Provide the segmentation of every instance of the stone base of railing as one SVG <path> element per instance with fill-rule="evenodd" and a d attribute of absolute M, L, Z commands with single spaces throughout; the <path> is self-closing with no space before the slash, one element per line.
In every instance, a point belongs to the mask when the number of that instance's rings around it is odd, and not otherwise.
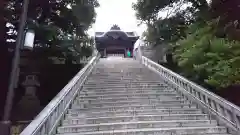
<path fill-rule="evenodd" d="M 31 123 L 31 121 L 17 121 L 13 123 L 12 123 L 10 131 L 10 135 L 20 135 L 20 134 L 24 129 L 27 125 Z"/>
<path fill-rule="evenodd" d="M 9 121 L 0 121 L 0 133 L 4 135 L 10 135 L 11 131 L 11 122 Z"/>
<path fill-rule="evenodd" d="M 3 135 L 20 135 L 20 134 L 23 130 L 31 121 L 21 121 L 13 122 L 13 123 L 9 121 L 1 121 L 0 124 L 0 134 Z"/>

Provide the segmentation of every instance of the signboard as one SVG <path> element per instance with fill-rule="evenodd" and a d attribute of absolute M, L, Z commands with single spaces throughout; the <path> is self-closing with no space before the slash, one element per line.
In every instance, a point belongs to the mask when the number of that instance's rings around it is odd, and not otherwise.
<path fill-rule="evenodd" d="M 109 45 L 107 48 L 107 50 L 111 50 L 122 49 L 126 49 L 124 47 L 115 45 Z"/>
<path fill-rule="evenodd" d="M 107 54 L 108 57 L 124 57 L 124 54 Z"/>

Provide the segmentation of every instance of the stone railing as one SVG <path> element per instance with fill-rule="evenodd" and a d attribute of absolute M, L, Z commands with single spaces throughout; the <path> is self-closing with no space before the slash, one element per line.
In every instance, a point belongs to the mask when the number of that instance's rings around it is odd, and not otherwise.
<path fill-rule="evenodd" d="M 84 82 L 91 71 L 99 59 L 100 57 L 99 53 L 94 53 L 94 55 L 92 58 L 84 68 L 80 71 L 77 74 L 54 98 L 40 113 L 23 131 L 20 135 L 51 135 L 56 133 L 56 129 L 59 125 L 61 120 L 63 119 L 64 115 L 69 107 L 69 106 L 73 101 L 77 95 L 78 91 L 82 89 L 81 88 Z"/>
<path fill-rule="evenodd" d="M 90 56 L 91 57 L 86 57 L 86 56 L 80 59 L 80 61 L 81 64 L 87 64 L 92 57 Z"/>
<path fill-rule="evenodd" d="M 215 116 L 218 121 L 226 126 L 230 129 L 230 131 L 234 132 L 238 134 L 240 133 L 240 108 L 224 99 L 212 93 L 198 85 L 173 72 L 170 70 L 162 66 L 143 56 L 142 56 L 141 60 L 142 64 L 143 64 L 149 68 L 154 71 L 162 77 L 163 77 L 166 82 L 167 83 L 179 92 L 183 96 L 191 101 L 195 103 L 204 110 L 208 112 L 211 116 Z"/>

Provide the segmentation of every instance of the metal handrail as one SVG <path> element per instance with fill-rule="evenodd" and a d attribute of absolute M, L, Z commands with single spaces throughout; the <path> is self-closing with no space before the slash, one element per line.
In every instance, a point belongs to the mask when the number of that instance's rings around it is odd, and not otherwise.
<path fill-rule="evenodd" d="M 234 131 L 236 131 L 239 135 L 240 131 L 240 108 L 226 100 L 222 98 L 202 87 L 194 83 L 166 68 L 143 56 L 141 56 L 141 63 L 159 74 L 160 74 L 160 76 L 164 78 L 166 82 L 170 84 L 171 86 L 177 90 L 186 98 L 194 102 L 201 107 L 207 111 L 209 111 L 218 120 L 224 124 L 229 128 Z"/>
<path fill-rule="evenodd" d="M 52 100 L 40 113 L 41 114 L 37 115 L 35 119 L 22 131 L 20 135 L 51 135 L 56 133 L 57 126 L 59 125 L 61 120 L 63 119 L 64 115 L 71 104 L 77 95 L 79 90 L 81 90 L 81 87 L 88 76 L 99 59 L 101 55 L 95 53 L 91 60 L 88 63 L 83 69 L 79 71 L 76 75 Z"/>

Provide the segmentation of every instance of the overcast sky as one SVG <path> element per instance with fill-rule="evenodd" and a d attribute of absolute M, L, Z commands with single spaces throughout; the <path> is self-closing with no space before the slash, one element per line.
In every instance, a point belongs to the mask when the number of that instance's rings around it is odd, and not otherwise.
<path fill-rule="evenodd" d="M 92 35 L 93 35 L 95 31 L 100 32 L 104 32 L 109 30 L 113 24 L 117 24 L 123 31 L 135 31 L 140 35 L 145 29 L 145 27 L 143 26 L 138 27 L 137 24 L 137 20 L 135 16 L 135 12 L 132 8 L 132 3 L 138 1 L 136 0 L 98 0 L 100 4 L 100 7 L 96 9 L 97 16 L 96 18 L 96 22 L 93 26 L 93 28 L 89 30 L 89 34 Z"/>
<path fill-rule="evenodd" d="M 115 24 L 119 25 L 122 30 L 125 31 L 133 31 L 137 32 L 139 36 L 142 34 L 142 33 L 146 28 L 145 24 L 139 27 L 138 25 L 137 27 L 138 22 L 135 16 L 135 12 L 132 8 L 132 3 L 136 3 L 137 0 L 98 0 L 100 4 L 100 7 L 96 9 L 96 11 L 97 15 L 95 24 L 94 24 L 92 29 L 90 29 L 88 33 L 91 35 L 94 35 L 94 32 L 105 32 L 109 30 L 113 24 Z M 168 12 L 162 12 L 158 15 L 164 17 L 165 17 L 167 13 Z M 209 1 L 211 0 L 207 0 Z"/>

